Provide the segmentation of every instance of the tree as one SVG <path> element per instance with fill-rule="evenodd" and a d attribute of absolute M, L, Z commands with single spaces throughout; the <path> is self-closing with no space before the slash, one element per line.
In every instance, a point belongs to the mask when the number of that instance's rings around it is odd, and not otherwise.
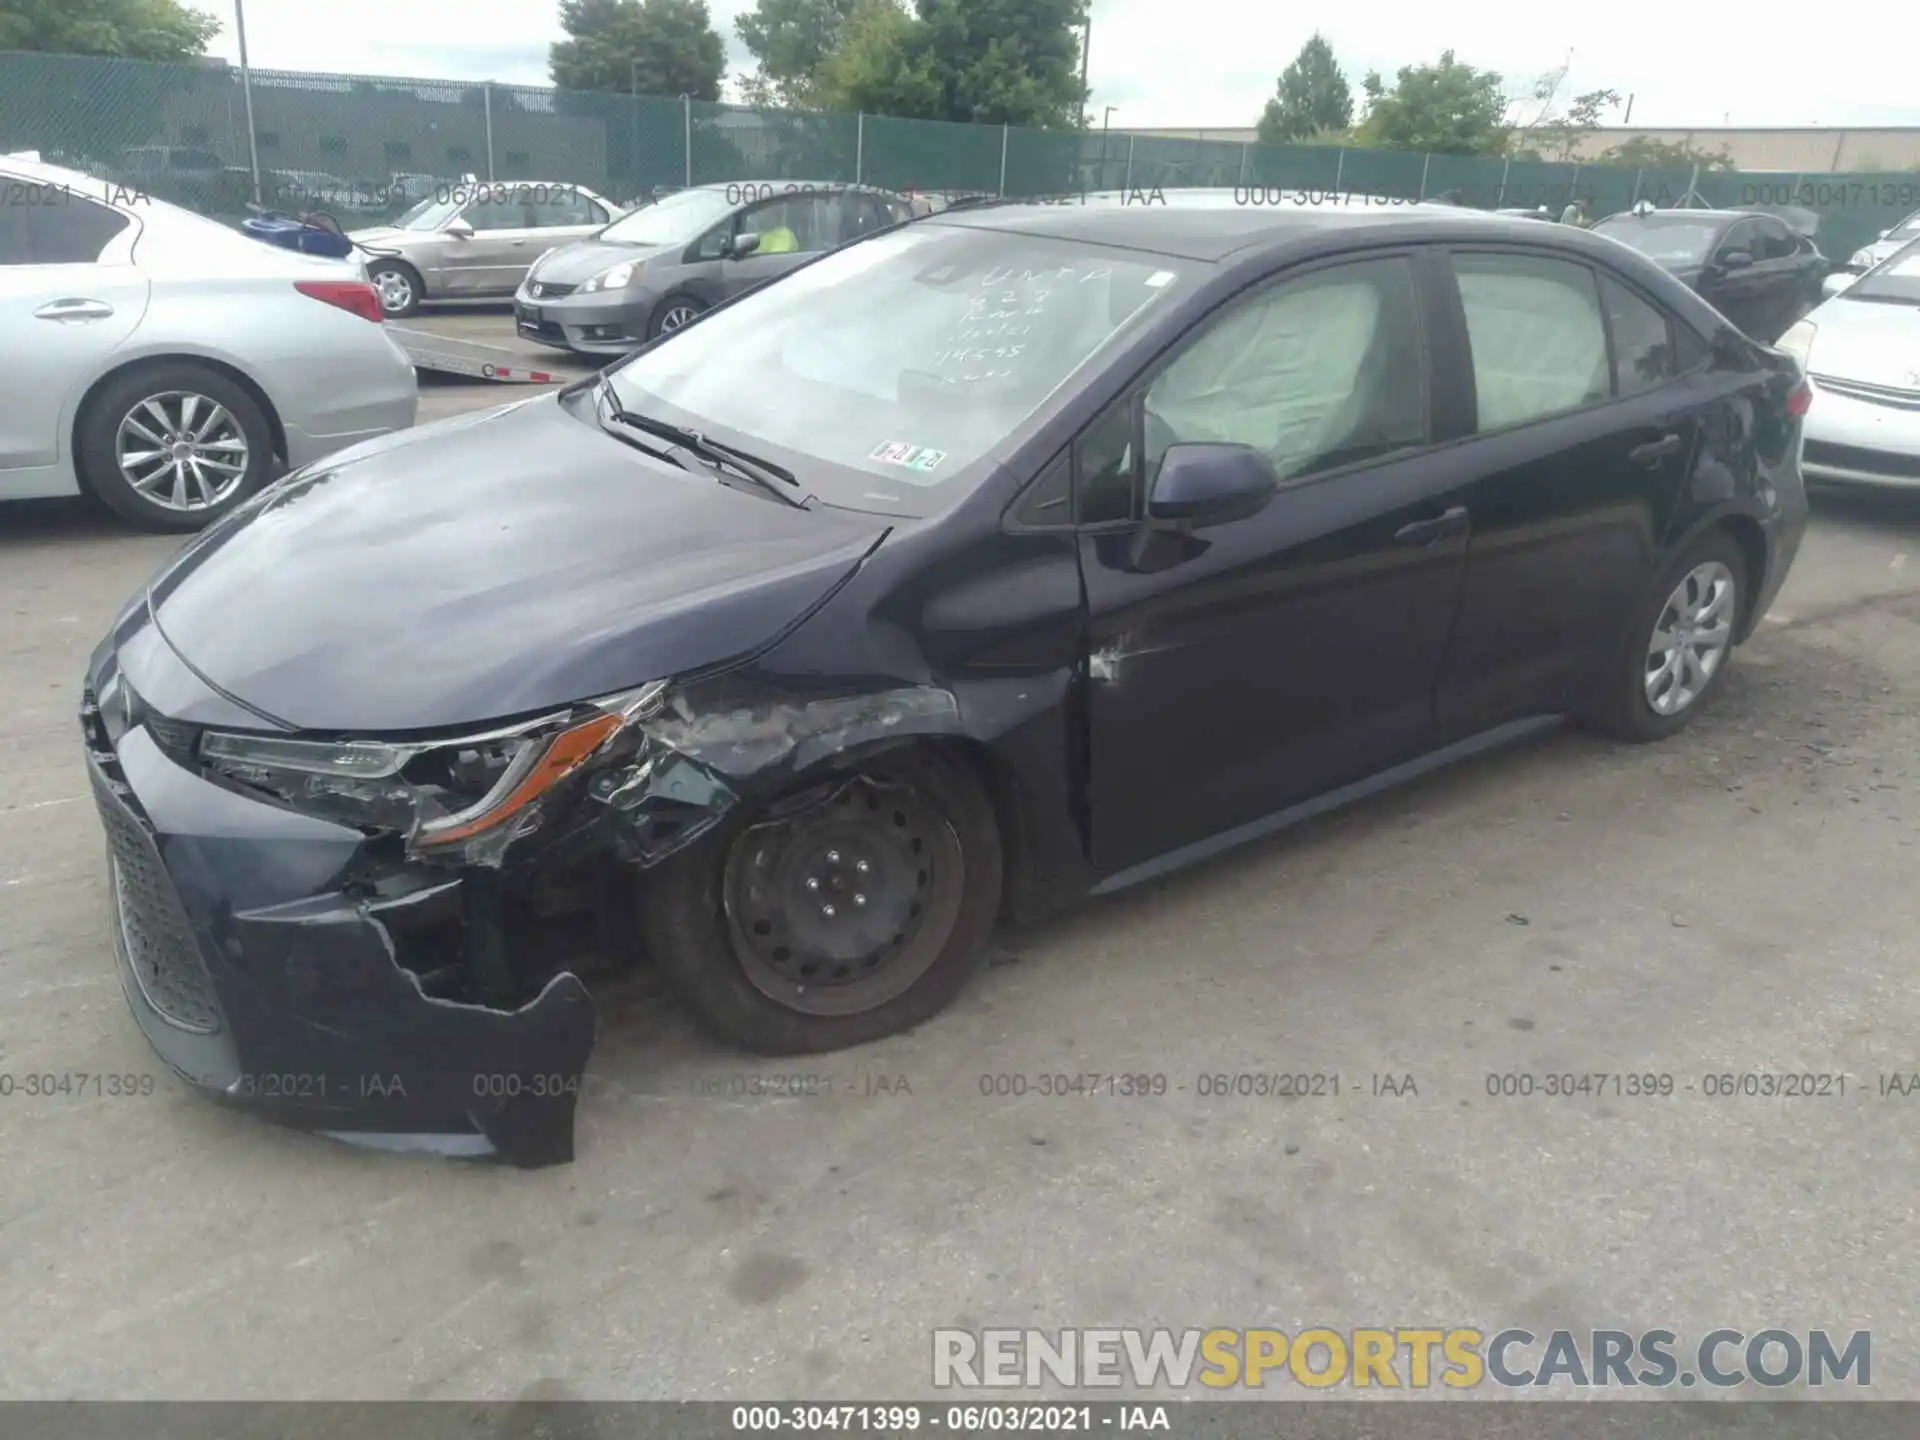
<path fill-rule="evenodd" d="M 812 109 L 817 103 L 820 73 L 828 58 L 836 53 L 855 0 L 759 0 L 753 9 L 737 17 L 734 28 L 757 63 L 756 74 L 743 78 L 742 89 L 749 104 Z"/>
<path fill-rule="evenodd" d="M 12 50 L 112 56 L 161 61 L 178 61 L 200 56 L 221 28 L 220 22 L 175 0 L 0 0 L 0 52 Z"/>
<path fill-rule="evenodd" d="M 1080 28 L 1084 20 L 1084 0 L 917 0 L 917 12 L 911 15 L 892 0 L 858 0 L 842 32 L 841 45 L 822 68 L 819 101 L 837 108 L 906 117 L 977 123 L 1067 127 L 1076 126 L 1086 94 L 1079 80 Z"/>
<path fill-rule="evenodd" d="M 724 66 L 724 44 L 714 29 L 706 0 L 561 0 L 561 23 L 569 38 L 551 45 L 550 70 L 554 84 L 564 90 L 634 92 L 663 96 L 689 95 L 697 100 L 718 101 Z"/>
<path fill-rule="evenodd" d="M 1353 101 L 1351 89 L 1326 40 L 1316 31 L 1280 75 L 1275 96 L 1268 100 L 1258 125 L 1258 141 L 1268 144 L 1302 141 L 1327 131 L 1343 132 L 1353 123 Z"/>
<path fill-rule="evenodd" d="M 1357 144 L 1374 148 L 1468 155 L 1501 155 L 1506 153 L 1511 133 L 1503 121 L 1507 106 L 1500 74 L 1457 62 L 1454 51 L 1447 50 L 1436 65 L 1401 67 L 1393 91 L 1387 91 L 1378 72 L 1370 72 L 1362 82 L 1368 109 L 1354 136 Z"/>
<path fill-rule="evenodd" d="M 1705 170 L 1731 170 L 1735 168 L 1733 158 L 1724 147 L 1718 152 L 1710 152 L 1682 142 L 1665 141 L 1643 135 L 1633 137 L 1604 151 L 1594 159 L 1597 163 L 1640 168 L 1689 169 L 1696 165 Z"/>
<path fill-rule="evenodd" d="M 1599 130 L 1601 112 L 1619 107 L 1620 96 L 1611 89 L 1596 90 L 1574 97 L 1563 114 L 1556 115 L 1551 112 L 1551 95 L 1536 89 L 1535 98 L 1547 101 L 1549 109 L 1529 127 L 1515 136 L 1516 153 L 1529 158 L 1564 163 L 1576 160 L 1582 138 Z"/>

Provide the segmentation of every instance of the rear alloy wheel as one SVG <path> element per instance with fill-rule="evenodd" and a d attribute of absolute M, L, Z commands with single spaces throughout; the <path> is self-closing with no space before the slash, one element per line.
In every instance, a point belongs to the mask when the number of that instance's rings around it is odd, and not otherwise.
<path fill-rule="evenodd" d="M 682 296 L 669 299 L 657 308 L 649 324 L 648 338 L 653 339 L 679 329 L 692 322 L 705 309 L 698 302 Z"/>
<path fill-rule="evenodd" d="M 185 363 L 132 372 L 113 381 L 89 403 L 79 434 L 79 461 L 89 492 L 127 520 L 148 529 L 177 532 L 200 529 L 241 502 L 264 484 L 275 461 L 270 426 L 255 399 L 228 377 L 195 364 Z"/>
<path fill-rule="evenodd" d="M 1601 709 L 1594 717 L 1599 728 L 1631 742 L 1659 740 L 1686 726 L 1731 663 L 1734 634 L 1745 606 L 1746 562 L 1738 545 L 1722 530 L 1707 534 L 1666 571 L 1641 607 Z"/>
<path fill-rule="evenodd" d="M 648 948 L 698 1017 L 721 1037 L 760 1054 L 825 1052 L 877 1039 L 925 1020 L 949 1003 L 979 965 L 999 905 L 1002 857 L 997 823 L 990 803 L 970 774 L 938 754 L 888 758 L 791 796 L 741 821 L 723 826 L 663 864 L 641 910 Z"/>

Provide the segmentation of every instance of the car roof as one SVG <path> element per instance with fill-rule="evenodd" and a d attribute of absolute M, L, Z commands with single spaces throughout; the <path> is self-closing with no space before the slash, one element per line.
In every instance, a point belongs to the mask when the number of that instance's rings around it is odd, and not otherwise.
<path fill-rule="evenodd" d="M 1707 222 L 1730 224 L 1736 221 L 1754 218 L 1767 212 L 1754 210 L 1693 208 L 1655 209 L 1643 214 L 1625 210 L 1603 217 L 1602 224 L 1620 220 L 1629 220 L 1655 224 L 1681 222 Z"/>
<path fill-rule="evenodd" d="M 1301 191 L 1298 203 L 1283 197 L 1278 205 L 1247 203 L 1245 191 L 1223 190 L 1154 191 L 1148 200 L 1138 192 L 1099 192 L 1054 199 L 996 201 L 938 213 L 916 223 L 1037 235 L 1211 263 L 1252 250 L 1271 248 L 1322 236 L 1392 229 L 1398 239 L 1434 239 L 1501 234 L 1540 244 L 1547 228 L 1532 220 L 1454 206 L 1374 197 L 1319 197 Z"/>

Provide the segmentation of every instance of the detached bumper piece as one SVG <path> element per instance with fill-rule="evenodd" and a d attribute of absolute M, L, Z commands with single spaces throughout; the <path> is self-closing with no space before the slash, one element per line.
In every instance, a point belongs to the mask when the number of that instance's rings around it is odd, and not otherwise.
<path fill-rule="evenodd" d="M 394 934 L 429 914 L 468 914 L 465 875 L 421 874 L 371 894 L 354 895 L 340 885 L 366 840 L 360 832 L 266 806 L 207 781 L 155 742 L 167 722 L 133 723 L 113 737 L 90 688 L 81 716 L 93 793 L 107 837 L 114 949 L 129 1005 L 147 1040 L 177 1074 L 212 1097 L 292 1125 L 365 1146 L 459 1156 L 491 1156 L 526 1168 L 571 1162 L 576 1105 L 595 1036 L 595 1010 L 584 984 L 571 972 L 554 973 L 530 1001 L 511 1009 L 439 997 L 399 961 Z"/>

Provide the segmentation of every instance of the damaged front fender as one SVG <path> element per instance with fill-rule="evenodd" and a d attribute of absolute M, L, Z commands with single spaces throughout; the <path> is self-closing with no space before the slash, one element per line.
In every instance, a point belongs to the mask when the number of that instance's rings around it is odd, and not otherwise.
<path fill-rule="evenodd" d="M 615 854 L 627 862 L 650 867 L 698 839 L 717 824 L 749 793 L 769 793 L 793 775 L 894 742 L 961 733 L 961 710 L 953 693 L 937 687 L 916 686 L 806 700 L 751 696 L 738 689 L 698 688 L 672 696 L 664 712 L 646 723 L 647 744 L 636 764 L 598 776 L 589 791 L 612 829 Z"/>

